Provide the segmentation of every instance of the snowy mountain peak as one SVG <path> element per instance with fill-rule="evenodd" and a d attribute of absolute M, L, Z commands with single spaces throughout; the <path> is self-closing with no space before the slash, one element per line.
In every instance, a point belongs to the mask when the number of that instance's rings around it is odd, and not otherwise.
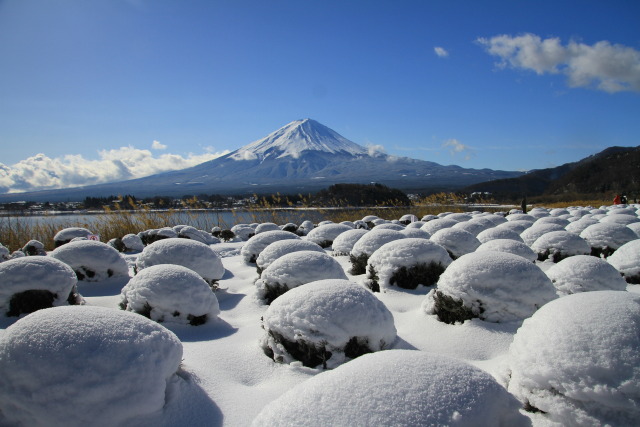
<path fill-rule="evenodd" d="M 355 156 L 367 155 L 367 149 L 345 138 L 336 132 L 314 120 L 308 119 L 297 120 L 290 123 L 261 139 L 239 149 L 228 157 L 238 160 L 246 160 L 289 157 L 298 158 L 304 151 L 317 151 L 334 154 L 345 154 Z"/>

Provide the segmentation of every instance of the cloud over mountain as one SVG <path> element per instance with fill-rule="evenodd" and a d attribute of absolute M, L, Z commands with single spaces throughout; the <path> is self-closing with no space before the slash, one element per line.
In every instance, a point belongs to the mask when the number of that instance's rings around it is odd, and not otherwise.
<path fill-rule="evenodd" d="M 509 66 L 533 71 L 540 75 L 547 73 L 554 74 L 562 73 L 568 77 L 569 87 L 594 87 L 600 90 L 611 93 L 623 91 L 640 91 L 640 51 L 620 44 L 612 44 L 608 41 L 600 41 L 592 45 L 571 41 L 564 46 L 558 38 L 542 39 L 536 35 L 528 33 L 520 36 L 500 35 L 489 38 L 480 38 L 476 41 L 487 49 L 488 53 L 502 60 L 497 64 L 501 67 Z"/>
<path fill-rule="evenodd" d="M 10 166 L 0 163 L 0 193 L 35 191 L 58 188 L 65 188 L 125 180 L 143 177 L 163 172 L 187 168 L 214 159 L 228 152 L 216 153 L 190 154 L 186 156 L 166 153 L 158 156 L 153 154 L 148 150 L 128 146 L 110 150 L 102 150 L 98 152 L 99 159 L 95 160 L 87 159 L 80 155 L 66 155 L 62 157 L 52 158 L 40 153 Z M 167 148 L 155 140 L 152 148 L 158 150 Z"/>

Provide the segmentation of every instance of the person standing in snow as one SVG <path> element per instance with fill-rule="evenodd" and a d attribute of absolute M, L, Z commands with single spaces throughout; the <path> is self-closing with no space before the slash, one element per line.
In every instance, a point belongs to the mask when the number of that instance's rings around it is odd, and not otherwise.
<path fill-rule="evenodd" d="M 617 193 L 613 201 L 614 204 L 617 205 L 622 203 L 621 196 L 618 194 Z"/>
<path fill-rule="evenodd" d="M 626 195 L 622 195 L 621 198 L 621 203 L 623 204 L 627 204 L 627 199 Z"/>

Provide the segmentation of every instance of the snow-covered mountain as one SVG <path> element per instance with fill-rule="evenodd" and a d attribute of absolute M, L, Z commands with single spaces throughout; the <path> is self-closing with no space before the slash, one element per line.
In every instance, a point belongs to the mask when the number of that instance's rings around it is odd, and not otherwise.
<path fill-rule="evenodd" d="M 456 166 L 445 166 L 432 162 L 388 155 L 371 151 L 345 138 L 329 128 L 311 119 L 305 119 L 292 122 L 261 139 L 240 148 L 226 155 L 190 168 L 122 182 L 67 189 L 21 194 L 19 200 L 80 200 L 88 196 L 104 196 L 120 194 L 132 194 L 138 197 L 160 195 L 179 196 L 187 194 L 287 193 L 306 193 L 316 191 L 336 183 L 365 183 L 376 182 L 406 190 L 452 190 L 480 182 L 519 176 L 520 172 L 497 171 L 488 169 L 467 169 Z M 16 195 L 1 195 L 0 201 L 15 199 Z"/>

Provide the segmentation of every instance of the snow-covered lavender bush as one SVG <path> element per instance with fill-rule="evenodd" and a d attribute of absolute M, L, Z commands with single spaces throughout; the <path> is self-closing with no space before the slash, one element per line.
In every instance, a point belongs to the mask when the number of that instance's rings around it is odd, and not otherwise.
<path fill-rule="evenodd" d="M 65 244 L 69 242 L 73 239 L 78 237 L 82 237 L 87 238 L 88 236 L 93 234 L 91 231 L 85 228 L 75 227 L 70 227 L 59 231 L 55 234 L 54 239 L 54 244 L 56 248 Z"/>
<path fill-rule="evenodd" d="M 475 251 L 480 245 L 480 241 L 472 234 L 466 231 L 452 228 L 445 228 L 437 231 L 431 236 L 430 240 L 446 249 L 453 260 L 461 256 Z"/>
<path fill-rule="evenodd" d="M 427 232 L 432 235 L 437 231 L 443 229 L 452 227 L 460 222 L 446 218 L 441 218 L 432 220 L 423 225 L 421 229 Z"/>
<path fill-rule="evenodd" d="M 139 236 L 135 234 L 127 234 L 121 238 L 122 242 L 125 248 L 124 252 L 141 252 L 144 248 L 144 244 Z"/>
<path fill-rule="evenodd" d="M 195 240 L 208 245 L 220 243 L 220 240 L 209 233 L 203 230 L 199 230 L 194 227 L 186 225 L 179 226 L 175 226 L 173 230 L 177 232 L 179 238 L 186 238 L 190 239 Z"/>
<path fill-rule="evenodd" d="M 166 264 L 180 265 L 194 271 L 198 274 L 214 289 L 218 281 L 224 276 L 225 269 L 219 256 L 207 245 L 197 241 L 186 239 L 173 238 L 157 241 L 146 247 L 138 257 L 136 261 L 136 272 L 155 265 Z"/>
<path fill-rule="evenodd" d="M 624 225 L 628 225 L 634 223 L 640 222 L 640 218 L 634 214 L 633 215 L 629 214 L 610 214 L 600 220 L 600 222 L 605 223 L 611 223 Z"/>
<path fill-rule="evenodd" d="M 484 220 L 481 218 L 477 219 L 473 219 L 468 221 L 457 223 L 450 228 L 466 231 L 476 236 L 481 232 L 488 229 L 495 227 L 494 223 L 488 220 Z"/>
<path fill-rule="evenodd" d="M 368 259 L 376 250 L 386 243 L 396 240 L 407 238 L 406 236 L 399 231 L 382 229 L 380 230 L 373 229 L 359 239 L 354 245 L 349 255 L 352 268 L 350 269 L 351 274 L 357 275 L 366 273 L 366 267 Z"/>
<path fill-rule="evenodd" d="M 559 425 L 584 426 L 629 426 L 636 425 L 640 417 L 640 325 L 640 295 L 627 292 L 607 291 L 597 291 L 573 294 L 548 303 L 525 321 L 515 335 L 509 350 L 509 360 L 510 370 L 508 390 L 523 402 L 528 410 L 541 413 L 542 417 Z"/>
<path fill-rule="evenodd" d="M 640 223 L 634 223 L 627 225 L 628 229 L 629 227 L 640 239 Z"/>
<path fill-rule="evenodd" d="M 247 241 L 256 234 L 255 232 L 255 228 L 248 224 L 235 224 L 230 230 L 236 237 L 243 241 Z"/>
<path fill-rule="evenodd" d="M 487 242 L 491 240 L 502 239 L 508 239 L 523 242 L 523 240 L 520 236 L 520 233 L 508 227 L 513 227 L 517 222 L 514 221 L 510 222 L 506 222 L 504 228 L 502 225 L 487 229 L 479 233 L 476 237 L 478 241 L 482 244 Z"/>
<path fill-rule="evenodd" d="M 491 322 L 501 322 L 520 321 L 532 315 L 538 308 L 557 297 L 554 287 L 550 280 L 538 266 L 517 255 L 501 252 L 482 251 L 464 255 L 453 262 L 440 277 L 436 289 L 429 292 L 423 304 L 424 311 L 428 314 L 436 315 L 440 321 L 451 324 L 475 318 Z"/>
<path fill-rule="evenodd" d="M 7 328 L 0 342 L 0 370 L 2 377 L 0 384 L 0 420 L 4 417 L 3 425 L 46 426 L 108 426 L 137 424 L 131 419 L 163 410 L 167 385 L 178 371 L 182 357 L 182 344 L 174 334 L 155 322 L 133 313 L 91 306 L 59 307 L 41 310 L 29 315 Z"/>
<path fill-rule="evenodd" d="M 385 243 L 369 257 L 367 265 L 367 279 L 366 284 L 372 291 L 377 292 L 390 286 L 395 286 L 407 289 L 415 289 L 418 285 L 431 286 L 435 284 L 442 273 L 452 261 L 446 249 L 432 241 L 420 238 L 406 238 Z"/>
<path fill-rule="evenodd" d="M 386 224 L 381 224 L 376 226 L 378 230 L 386 229 L 388 230 L 403 231 L 405 228 L 405 226 L 399 224 L 389 223 L 384 223 Z"/>
<path fill-rule="evenodd" d="M 307 251 L 299 251 L 281 256 L 262 271 L 261 278 L 255 282 L 258 289 L 258 298 L 270 304 L 281 295 L 294 288 L 310 282 L 326 279 L 347 279 L 342 266 L 332 257 L 323 252 Z"/>
<path fill-rule="evenodd" d="M 578 235 L 585 229 L 591 225 L 598 223 L 600 221 L 590 218 L 582 218 L 578 220 L 573 222 L 565 226 L 565 230 L 573 233 Z"/>
<path fill-rule="evenodd" d="M 50 257 L 54 258 L 63 262 L 70 266 L 75 272 L 79 280 L 90 282 L 96 282 L 104 280 L 111 277 L 126 277 L 129 275 L 127 263 L 117 250 L 109 245 L 98 241 L 88 240 L 81 240 L 79 241 L 73 241 L 60 246 L 50 253 Z"/>
<path fill-rule="evenodd" d="M 266 223 L 260 223 L 255 229 L 255 235 L 269 231 L 274 231 L 281 230 L 280 228 L 277 224 L 269 222 L 264 222 Z"/>
<path fill-rule="evenodd" d="M 533 225 L 522 232 L 520 236 L 523 240 L 525 244 L 531 246 L 538 238 L 547 233 L 555 231 L 565 231 L 564 226 L 552 223 L 534 223 Z"/>
<path fill-rule="evenodd" d="M 217 317 L 220 312 L 217 298 L 211 290 L 210 285 L 194 271 L 180 265 L 162 264 L 146 268 L 140 272 L 127 283 L 121 292 L 120 309 L 136 312 L 158 322 L 167 322 L 199 325 Z"/>
<path fill-rule="evenodd" d="M 624 244 L 637 239 L 637 235 L 629 228 L 623 225 L 612 223 L 598 223 L 590 226 L 583 230 L 580 235 L 592 248 L 591 255 L 598 256 L 608 257 Z"/>
<path fill-rule="evenodd" d="M 413 229 L 411 228 L 419 229 L 427 222 L 423 221 L 415 221 L 406 225 L 405 229 Z"/>
<path fill-rule="evenodd" d="M 306 235 L 306 239 L 309 241 L 317 244 L 324 248 L 330 247 L 335 239 L 341 234 L 347 231 L 353 230 L 353 227 L 343 224 L 332 224 L 334 223 L 320 226 L 312 230 Z"/>
<path fill-rule="evenodd" d="M 412 238 L 418 238 L 427 239 L 427 240 L 431 238 L 431 235 L 427 232 L 419 228 L 415 228 L 407 227 L 399 232 L 401 232 L 401 233 L 407 237 Z"/>
<path fill-rule="evenodd" d="M 354 229 L 352 230 L 346 231 L 337 236 L 333 242 L 332 246 L 333 256 L 345 256 L 349 255 L 355 244 L 362 236 L 369 231 L 365 229 Z"/>
<path fill-rule="evenodd" d="M 605 290 L 615 290 L 622 291 L 626 290 L 626 283 L 618 271 L 606 261 L 600 258 L 587 255 L 576 255 L 565 259 L 548 269 L 546 273 L 553 283 L 557 290 L 558 296 L 563 296 L 575 293 L 590 291 Z"/>
<path fill-rule="evenodd" d="M 579 255 L 587 255 L 591 253 L 591 248 L 585 240 L 577 235 L 567 231 L 553 231 L 540 236 L 530 247 L 537 253 L 539 262 L 549 259 L 556 263 L 568 257 Z"/>
<path fill-rule="evenodd" d="M 365 426 L 430 426 L 485 427 L 503 426 L 518 427 L 530 425 L 530 420 L 519 412 L 520 403 L 512 396 L 489 374 L 465 362 L 444 356 L 413 350 L 390 350 L 362 356 L 331 371 L 325 372 L 301 383 L 264 407 L 253 422 L 252 427 L 290 426 L 311 427 L 327 425 L 342 426 L 360 425 Z"/>
<path fill-rule="evenodd" d="M 5 245 L 0 244 L 0 263 L 8 260 L 11 259 L 11 255 L 9 249 L 4 246 Z"/>
<path fill-rule="evenodd" d="M 0 264 L 0 314 L 12 317 L 30 313 L 40 309 L 69 304 L 75 305 L 84 302 L 76 290 L 77 277 L 72 268 L 61 261 L 48 257 L 23 257 L 9 260 Z"/>
<path fill-rule="evenodd" d="M 267 246 L 276 241 L 291 239 L 300 240 L 300 237 L 292 233 L 280 230 L 276 230 L 272 231 L 268 231 L 252 236 L 243 246 L 241 250 L 241 254 L 245 262 L 249 264 L 251 263 L 255 263 L 259 255 Z"/>
<path fill-rule="evenodd" d="M 142 241 L 144 245 L 149 245 L 157 241 L 170 238 L 178 238 L 178 233 L 170 227 L 166 227 L 159 229 L 152 229 L 143 231 L 138 234 Z"/>
<path fill-rule="evenodd" d="M 482 244 L 476 249 L 476 252 L 493 251 L 509 253 L 520 256 L 532 262 L 537 261 L 537 254 L 527 245 L 525 243 L 509 239 L 495 239 Z"/>
<path fill-rule="evenodd" d="M 624 278 L 628 283 L 635 284 L 640 284 L 640 239 L 636 239 L 623 245 L 613 254 L 606 259 L 617 271 L 621 273 Z"/>
<path fill-rule="evenodd" d="M 30 240 L 25 244 L 21 250 L 25 255 L 30 256 L 46 256 L 47 254 L 43 243 L 37 240 Z"/>
<path fill-rule="evenodd" d="M 531 215 L 522 213 L 517 213 L 515 214 L 510 214 L 505 217 L 509 222 L 514 221 L 526 221 L 532 223 L 536 222 L 537 218 Z"/>
<path fill-rule="evenodd" d="M 274 301 L 265 312 L 262 325 L 266 333 L 261 343 L 266 354 L 277 362 L 288 363 L 299 361 L 305 366 L 314 367 L 333 368 L 349 360 L 367 353 L 383 350 L 392 344 L 397 339 L 393 316 L 386 306 L 371 293 L 362 287 L 347 280 L 319 280 L 291 290 Z"/>
<path fill-rule="evenodd" d="M 309 220 L 305 220 L 300 224 L 296 233 L 303 236 L 308 234 L 314 227 L 314 226 L 313 222 Z"/>
<path fill-rule="evenodd" d="M 406 214 L 402 216 L 401 216 L 399 220 L 399 222 L 406 226 L 407 225 L 411 223 L 417 222 L 418 220 L 417 216 L 416 216 L 412 214 Z"/>
<path fill-rule="evenodd" d="M 325 250 L 317 244 L 306 240 L 288 239 L 290 240 L 282 240 L 271 243 L 261 252 L 256 261 L 257 269 L 259 275 L 267 267 L 282 256 L 291 253 L 301 251 L 312 251 L 325 253 Z"/>
<path fill-rule="evenodd" d="M 537 219 L 534 225 L 545 224 L 556 224 L 565 227 L 570 223 L 568 220 L 561 218 L 557 216 L 548 216 L 550 217 L 545 217 Z"/>

